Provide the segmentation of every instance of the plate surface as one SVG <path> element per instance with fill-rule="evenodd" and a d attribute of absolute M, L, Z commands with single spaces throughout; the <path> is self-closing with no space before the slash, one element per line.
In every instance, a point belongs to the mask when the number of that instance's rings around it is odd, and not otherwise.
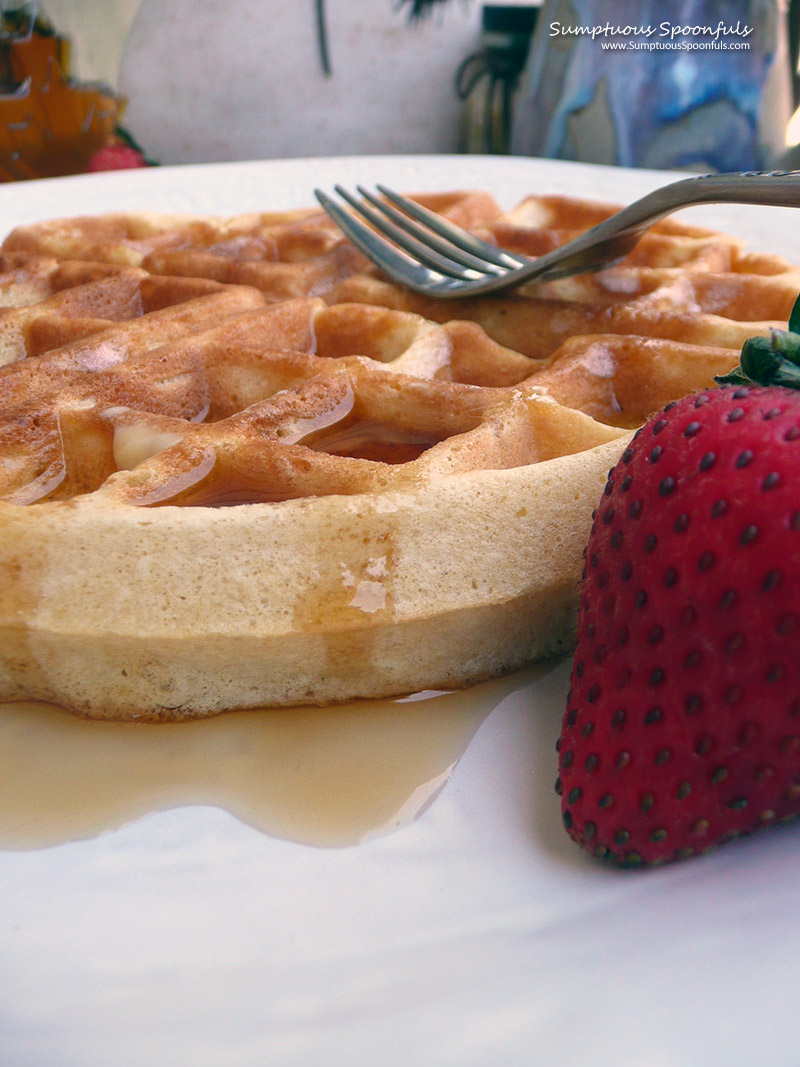
<path fill-rule="evenodd" d="M 321 848 L 270 837 L 227 810 L 224 802 L 170 805 L 82 839 L 0 849 L 0 1045 L 3 1062 L 18 1067 L 117 1067 L 121 1065 L 377 1065 L 381 1067 L 558 1064 L 562 1067 L 714 1067 L 725 1064 L 796 1064 L 795 986 L 800 972 L 800 920 L 795 900 L 800 874 L 800 829 L 790 826 L 728 846 L 710 856 L 653 872 L 617 872 L 596 863 L 568 840 L 560 825 L 554 746 L 566 697 L 566 663 L 504 697 L 479 728 L 445 788 L 413 823 L 354 847 Z M 115 209 L 225 213 L 311 205 L 313 187 L 383 181 L 403 191 L 487 187 L 509 208 L 528 192 L 562 192 L 624 202 L 664 182 L 670 176 L 536 160 L 469 157 L 372 157 L 163 168 L 0 187 L 0 232 L 33 219 Z M 742 235 L 752 246 L 800 261 L 800 219 L 784 209 L 714 207 L 689 211 L 686 217 Z M 16 771 L 12 746 L 0 751 L 0 777 L 10 782 Z M 76 800 L 87 783 L 74 781 Z"/>

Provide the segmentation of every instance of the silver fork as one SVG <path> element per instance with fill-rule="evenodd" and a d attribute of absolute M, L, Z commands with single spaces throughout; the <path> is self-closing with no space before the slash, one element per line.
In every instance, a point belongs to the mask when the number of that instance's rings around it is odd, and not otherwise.
<path fill-rule="evenodd" d="M 535 259 L 511 253 L 475 237 L 413 201 L 377 184 L 380 198 L 358 185 L 360 199 L 337 184 L 334 189 L 352 210 L 347 210 L 317 188 L 314 193 L 323 208 L 358 248 L 387 275 L 415 291 L 441 298 L 458 298 L 499 291 L 531 281 L 545 281 L 608 267 L 626 256 L 647 229 L 662 218 L 682 208 L 703 203 L 734 203 L 800 207 L 800 171 L 773 171 L 696 176 L 671 183 L 638 200 L 561 247 Z"/>

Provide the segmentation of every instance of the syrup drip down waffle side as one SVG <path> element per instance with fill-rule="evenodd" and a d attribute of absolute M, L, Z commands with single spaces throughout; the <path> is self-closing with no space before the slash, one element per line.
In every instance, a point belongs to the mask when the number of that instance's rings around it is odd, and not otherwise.
<path fill-rule="evenodd" d="M 636 426 L 667 400 L 704 386 L 736 363 L 742 339 L 785 321 L 798 288 L 798 273 L 780 259 L 747 254 L 734 239 L 668 222 L 660 224 L 626 262 L 601 274 L 463 304 L 424 302 L 381 279 L 321 214 L 312 211 L 219 219 L 121 215 L 58 221 L 21 228 L 6 238 L 0 264 L 0 698 L 47 699 L 94 718 L 181 719 L 252 706 L 324 703 L 463 685 L 569 649 L 583 545 L 606 474 Z M 611 209 L 558 198 L 532 198 L 505 216 L 485 193 L 427 196 L 426 202 L 461 223 L 529 254 L 567 239 Z"/>

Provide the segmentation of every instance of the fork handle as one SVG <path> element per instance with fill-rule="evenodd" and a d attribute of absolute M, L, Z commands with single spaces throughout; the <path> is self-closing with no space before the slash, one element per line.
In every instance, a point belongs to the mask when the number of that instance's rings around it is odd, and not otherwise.
<path fill-rule="evenodd" d="M 662 186 L 630 204 L 558 249 L 535 260 L 515 273 L 519 282 L 532 277 L 542 281 L 609 266 L 623 258 L 636 243 L 641 235 L 655 223 L 679 209 L 705 203 L 735 203 L 800 207 L 800 171 L 774 171 L 698 175 Z"/>
<path fill-rule="evenodd" d="M 650 225 L 680 208 L 706 203 L 739 203 L 769 206 L 800 206 L 800 171 L 783 171 L 761 172 L 747 172 L 699 175 L 674 182 L 650 193 L 624 208 L 613 218 L 621 233 L 645 224 Z"/>

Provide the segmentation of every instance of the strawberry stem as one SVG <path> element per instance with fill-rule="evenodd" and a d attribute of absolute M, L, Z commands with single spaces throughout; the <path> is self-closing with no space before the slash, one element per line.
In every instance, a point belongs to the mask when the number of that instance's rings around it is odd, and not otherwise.
<path fill-rule="evenodd" d="M 718 376 L 713 379 L 719 384 L 739 385 L 746 384 L 775 385 L 798 389 L 800 385 L 800 295 L 794 305 L 789 318 L 789 330 L 772 330 L 770 337 L 759 336 L 747 339 L 742 348 L 739 366 L 726 375 Z"/>

